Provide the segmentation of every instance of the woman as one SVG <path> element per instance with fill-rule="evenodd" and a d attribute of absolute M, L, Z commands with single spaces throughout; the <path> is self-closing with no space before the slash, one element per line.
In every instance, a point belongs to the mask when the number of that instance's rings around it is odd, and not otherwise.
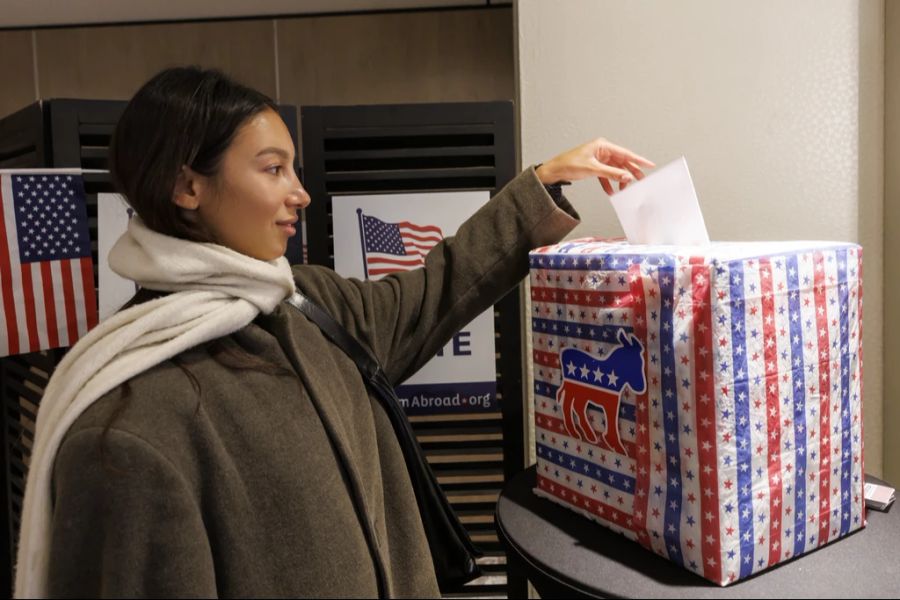
<path fill-rule="evenodd" d="M 290 269 L 283 255 L 301 209 L 311 202 L 292 169 L 295 147 L 271 100 L 212 71 L 178 67 L 161 72 L 138 91 L 118 122 L 110 154 L 114 180 L 138 215 L 109 255 L 112 268 L 143 287 L 133 301 L 75 345 L 56 370 L 42 401 L 26 495 L 16 577 L 16 596 L 196 596 L 435 597 L 438 591 L 423 528 L 397 439 L 382 407 L 370 395 L 354 363 L 284 299 L 297 287 L 375 352 L 392 383 L 401 382 L 437 352 L 457 330 L 525 277 L 529 249 L 558 241 L 577 224 L 577 214 L 563 197 L 554 202 L 542 184 L 598 176 L 609 194 L 615 180 L 623 187 L 653 163 L 600 139 L 523 172 L 449 238 L 431 250 L 422 269 L 367 282 L 341 278 L 327 268 L 303 266 Z"/>

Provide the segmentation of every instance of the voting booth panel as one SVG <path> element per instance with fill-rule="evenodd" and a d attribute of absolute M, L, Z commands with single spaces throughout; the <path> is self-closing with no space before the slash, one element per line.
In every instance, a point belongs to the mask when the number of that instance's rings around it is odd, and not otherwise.
<path fill-rule="evenodd" d="M 346 275 L 374 279 L 386 272 L 385 264 L 416 263 L 416 255 L 455 231 L 455 227 L 516 175 L 513 108 L 511 102 L 472 103 L 301 107 L 305 186 L 313 201 L 306 211 L 310 263 L 332 267 Z M 397 390 L 414 430 L 443 489 L 476 545 L 486 552 L 480 562 L 485 575 L 460 589 L 459 594 L 526 596 L 526 583 L 522 574 L 507 572 L 506 558 L 496 534 L 493 516 L 495 504 L 505 481 L 524 468 L 520 295 L 518 287 L 505 296 L 493 309 L 459 332 L 438 357 Z"/>

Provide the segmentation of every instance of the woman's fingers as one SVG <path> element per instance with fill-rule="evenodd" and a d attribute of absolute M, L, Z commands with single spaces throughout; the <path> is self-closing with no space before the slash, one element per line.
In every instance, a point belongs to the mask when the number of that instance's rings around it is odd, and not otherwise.
<path fill-rule="evenodd" d="M 612 143 L 606 142 L 608 148 L 612 153 L 620 156 L 629 161 L 633 162 L 642 167 L 649 168 L 654 168 L 656 165 L 651 161 L 627 149 Z"/>
<path fill-rule="evenodd" d="M 604 177 L 598 177 L 602 187 L 606 193 L 610 196 L 614 195 L 614 191 L 608 179 Z"/>
<path fill-rule="evenodd" d="M 610 165 L 595 161 L 594 169 L 599 177 L 603 177 L 617 181 L 631 182 L 634 178 L 633 174 L 627 170 Z"/>
<path fill-rule="evenodd" d="M 655 167 L 653 162 L 622 147 L 601 138 L 572 149 L 544 163 L 537 171 L 539 179 L 544 182 L 565 180 L 576 181 L 592 175 L 597 177 L 606 193 L 610 195 L 614 194 L 614 185 L 618 182 L 620 191 L 632 183 L 645 177 L 643 169 Z"/>
<path fill-rule="evenodd" d="M 636 180 L 642 180 L 645 176 L 642 170 L 637 164 L 632 161 L 627 161 L 625 164 L 626 168 L 632 173 Z"/>

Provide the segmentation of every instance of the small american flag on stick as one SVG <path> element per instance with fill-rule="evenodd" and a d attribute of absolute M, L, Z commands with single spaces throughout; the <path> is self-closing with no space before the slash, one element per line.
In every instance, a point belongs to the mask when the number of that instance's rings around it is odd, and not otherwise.
<path fill-rule="evenodd" d="M 432 225 L 421 225 L 407 221 L 388 223 L 370 215 L 365 215 L 360 208 L 356 210 L 359 220 L 364 266 L 367 279 L 399 271 L 411 270 L 424 265 L 424 257 L 433 247 L 443 239 L 443 235 L 439 227 Z"/>
<path fill-rule="evenodd" d="M 0 333 L 0 357 L 72 345 L 98 322 L 85 194 L 81 174 L 74 172 L 47 171 L 43 172 L 0 172 Z"/>

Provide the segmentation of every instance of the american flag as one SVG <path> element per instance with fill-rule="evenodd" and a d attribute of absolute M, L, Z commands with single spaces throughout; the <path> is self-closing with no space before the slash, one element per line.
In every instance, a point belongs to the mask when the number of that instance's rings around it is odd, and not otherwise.
<path fill-rule="evenodd" d="M 0 174 L 0 302 L 0 329 L 4 334 L 0 342 L 0 356 L 4 356 L 72 345 L 98 322 L 84 187 L 80 174 L 49 172 L 16 172 Z"/>
<path fill-rule="evenodd" d="M 678 256 L 658 248 L 582 241 L 547 247 L 531 254 L 532 318 L 538 484 L 537 492 L 606 525 L 689 570 L 724 586 L 844 536 L 864 525 L 861 389 L 861 249 L 855 245 L 830 243 L 716 244 L 694 256 Z M 607 415 L 598 402 L 586 414 L 597 441 L 578 431 L 579 417 L 565 414 L 557 392 L 569 379 L 593 382 L 592 367 L 604 371 L 603 386 L 610 388 L 609 368 L 602 363 L 633 339 L 639 340 L 644 352 L 646 389 L 643 394 L 619 385 L 621 402 L 615 422 L 625 453 L 616 452 L 607 442 Z"/>
<path fill-rule="evenodd" d="M 443 239 L 441 229 L 433 225 L 420 225 L 407 221 L 389 223 L 372 216 L 364 214 L 361 209 L 357 211 L 360 221 L 363 254 L 367 278 L 374 276 L 386 275 L 393 272 L 410 270 L 424 265 L 424 257 L 433 247 Z"/>

